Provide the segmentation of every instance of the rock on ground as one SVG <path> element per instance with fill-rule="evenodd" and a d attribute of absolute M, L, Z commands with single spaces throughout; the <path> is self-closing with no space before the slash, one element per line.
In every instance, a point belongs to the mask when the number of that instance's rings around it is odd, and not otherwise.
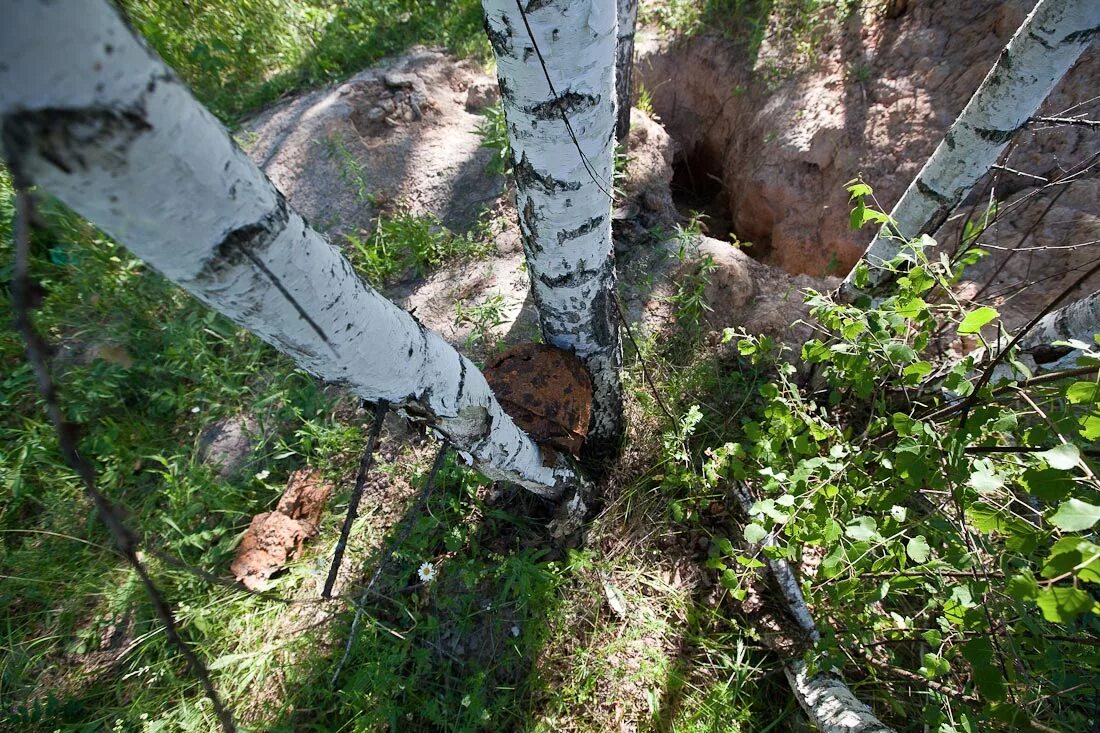
<path fill-rule="evenodd" d="M 249 415 L 238 415 L 220 420 L 204 429 L 200 437 L 199 458 L 201 462 L 214 468 L 219 480 L 229 480 L 241 474 L 250 463 L 262 431 L 257 420 Z"/>

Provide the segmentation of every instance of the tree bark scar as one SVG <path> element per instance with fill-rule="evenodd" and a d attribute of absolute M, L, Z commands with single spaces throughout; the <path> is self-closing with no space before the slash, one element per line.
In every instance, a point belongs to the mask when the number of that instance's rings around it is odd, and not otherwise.
<path fill-rule="evenodd" d="M 916 189 L 922 194 L 932 199 L 941 206 L 952 206 L 951 200 L 947 197 L 933 189 L 920 178 L 915 181 Z"/>
<path fill-rule="evenodd" d="M 600 271 L 593 269 L 585 269 L 582 262 L 582 267 L 564 274 L 552 277 L 541 273 L 537 275 L 538 280 L 547 287 L 553 289 L 567 287 L 575 287 L 591 279 L 600 275 Z"/>
<path fill-rule="evenodd" d="M 976 135 L 984 140 L 998 144 L 1008 142 L 1016 132 L 1016 130 L 1000 130 L 984 128 L 973 128 Z"/>
<path fill-rule="evenodd" d="M 591 232 L 603 222 L 605 217 L 601 215 L 592 218 L 587 222 L 576 228 L 571 230 L 564 230 L 557 233 L 558 244 L 562 245 L 567 241 L 573 240 Z"/>
<path fill-rule="evenodd" d="M 608 288 L 599 288 L 593 302 L 593 336 L 595 341 L 605 348 L 612 347 L 617 343 L 616 334 L 615 308 L 613 300 L 614 282 Z"/>
<path fill-rule="evenodd" d="M 1076 31 L 1065 36 L 1060 43 L 1063 45 L 1068 44 L 1077 44 L 1084 45 L 1089 43 L 1094 38 L 1100 35 L 1100 26 L 1092 28 Z"/>
<path fill-rule="evenodd" d="M 484 25 L 486 33 L 491 45 L 496 53 L 500 55 L 510 56 L 513 51 L 512 39 L 514 30 L 509 19 L 506 15 L 501 14 L 500 19 L 504 26 L 504 30 L 496 30 L 493 26 L 488 17 L 486 17 Z M 502 96 L 504 96 L 504 89 L 502 88 Z"/>
<path fill-rule="evenodd" d="M 1049 43 L 1041 36 L 1037 34 L 1033 31 L 1028 31 L 1028 37 L 1040 45 L 1047 50 L 1053 50 L 1054 47 Z"/>
<path fill-rule="evenodd" d="M 521 214 L 522 223 L 521 232 L 525 245 L 531 253 L 536 254 L 543 252 L 543 246 L 538 242 L 538 225 L 539 223 L 532 198 L 528 195 L 522 209 Z"/>
<path fill-rule="evenodd" d="M 573 191 L 579 190 L 581 186 L 580 182 L 559 180 L 548 174 L 543 174 L 536 170 L 528 159 L 525 152 L 519 161 L 514 164 L 514 175 L 518 186 L 522 189 L 529 189 L 538 188 L 548 194 L 552 194 L 556 192 Z"/>
<path fill-rule="evenodd" d="M 132 141 L 152 128 L 142 102 L 126 108 L 88 107 L 79 109 L 57 108 L 46 108 L 12 113 L 4 117 L 2 135 L 5 153 L 15 175 L 23 177 L 26 162 L 36 156 L 46 161 L 66 174 L 88 170 L 88 151 L 94 151 L 96 164 L 108 169 L 125 167 L 128 163 L 127 154 Z"/>
<path fill-rule="evenodd" d="M 583 94 L 572 91 L 565 91 L 553 99 L 522 107 L 523 111 L 539 120 L 550 120 L 585 111 L 599 105 L 601 99 L 600 95 Z"/>
<path fill-rule="evenodd" d="M 458 354 L 460 368 L 459 375 L 459 381 L 455 401 L 457 410 L 457 406 L 461 401 L 464 390 L 467 369 L 466 366 L 466 361 L 461 354 Z"/>
<path fill-rule="evenodd" d="M 524 14 L 529 14 L 539 9 L 553 5 L 554 0 L 530 0 L 523 8 Z"/>

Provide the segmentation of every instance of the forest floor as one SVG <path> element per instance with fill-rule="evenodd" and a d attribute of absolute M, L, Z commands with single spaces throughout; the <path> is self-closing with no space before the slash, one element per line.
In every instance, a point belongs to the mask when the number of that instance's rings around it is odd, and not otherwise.
<path fill-rule="evenodd" d="M 65 409 L 83 428 L 103 486 L 147 541 L 146 559 L 243 728 L 253 730 L 798 731 L 809 727 L 782 674 L 782 658 L 803 650 L 784 610 L 753 572 L 760 563 L 715 461 L 756 442 L 788 407 L 803 427 L 820 421 L 815 403 L 773 396 L 790 386 L 782 370 L 818 332 L 802 292 L 831 290 L 871 236 L 849 227 L 847 181 L 862 176 L 887 211 L 958 113 L 1026 12 L 1026 2 L 918 2 L 896 17 L 857 2 L 644 2 L 637 60 L 637 100 L 615 215 L 621 303 L 634 332 L 626 344 L 629 440 L 584 534 L 562 547 L 544 529 L 553 508 L 516 488 L 489 483 L 448 457 L 430 497 L 422 498 L 436 447 L 396 415 L 389 415 L 333 601 L 318 600 L 372 416 L 347 393 L 315 382 L 284 357 L 186 297 L 58 204 L 44 204 L 49 229 L 34 241 L 35 273 L 49 293 L 38 319 L 53 342 Z M 511 344 L 539 339 L 507 180 L 503 126 L 476 5 L 378 1 L 333 10 L 324 3 L 289 4 L 280 17 L 210 5 L 210 36 L 152 2 L 127 2 L 137 26 L 234 130 L 237 139 L 311 223 L 342 248 L 363 276 L 480 364 Z M 787 522 L 814 610 L 831 643 L 827 664 L 842 669 L 860 697 L 897 730 L 1083 730 L 1096 722 L 1096 615 L 1049 623 L 1031 601 L 997 593 L 997 619 L 979 614 L 989 588 L 951 575 L 980 573 L 1007 546 L 1023 557 L 1009 522 L 990 523 L 936 518 L 915 526 L 905 477 L 847 497 L 838 462 L 861 449 L 858 437 L 839 429 L 808 449 L 794 436 L 760 474 L 769 487 L 825 465 L 824 504 L 804 505 L 826 528 L 819 538 L 790 517 L 782 490 L 751 526 Z M 2 346 L 0 540 L 0 725 L 46 731 L 214 731 L 211 711 L 55 450 L 15 333 L 4 328 Z M 945 253 L 956 251 L 978 221 L 993 221 L 981 238 L 991 252 L 951 288 L 959 303 L 996 307 L 1006 328 L 1015 328 L 1097 258 L 1100 180 L 1093 167 L 1067 185 L 1055 179 L 1088 166 L 1100 150 L 1095 129 L 1038 126 L 1019 133 L 1007 158 L 938 238 Z M 263 594 L 246 592 L 230 567 L 253 517 L 271 510 L 302 470 L 329 498 L 315 528 L 292 536 Z M 1043 113 L 1100 115 L 1092 87 L 1100 74 L 1100 55 L 1094 47 L 1053 94 Z M 974 645 L 987 635 L 1009 649 L 1008 700 L 979 672 L 1005 653 Z M 276 39 L 279 22 L 297 29 L 239 59 L 216 35 Z M 935 356 L 968 350 L 981 335 L 939 331 Z M 357 635 L 348 643 L 355 601 L 382 562 Z M 755 358 L 768 342 L 794 350 L 775 362 Z M 873 420 L 841 405 L 842 420 L 871 430 Z M 913 586 L 911 569 L 946 575 Z M 10 190 L 5 191 L 2 229 L 10 233 Z M 727 327 L 754 338 L 727 344 Z"/>

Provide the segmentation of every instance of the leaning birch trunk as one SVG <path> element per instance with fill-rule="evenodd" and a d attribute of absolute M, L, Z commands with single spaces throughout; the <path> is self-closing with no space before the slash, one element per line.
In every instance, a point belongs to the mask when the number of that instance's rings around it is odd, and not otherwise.
<path fill-rule="evenodd" d="M 113 7 L 103 0 L 29 1 L 8 4 L 0 34 L 0 105 L 4 150 L 18 185 L 38 184 L 103 229 L 163 275 L 291 357 L 308 372 L 346 386 L 368 401 L 387 400 L 444 435 L 488 476 L 515 482 L 541 495 L 555 498 L 576 480 L 571 469 L 543 467 L 539 449 L 502 410 L 478 369 L 439 337 L 362 282 L 345 258 L 306 224 L 172 71 L 136 38 Z"/>
<path fill-rule="evenodd" d="M 593 378 L 594 404 L 586 451 L 597 456 L 614 449 L 622 433 L 621 350 L 614 293 L 615 281 L 614 254 L 611 237 L 611 215 L 615 112 L 616 0 L 569 0 L 521 3 L 514 0 L 483 0 L 487 32 L 495 54 L 517 185 L 517 209 L 532 292 L 546 343 L 574 351 L 585 363 Z"/>
<path fill-rule="evenodd" d="M 624 145 L 630 129 L 630 115 L 633 101 L 632 78 L 634 47 L 639 0 L 618 0 L 618 23 L 616 57 L 616 74 L 615 78 L 617 106 L 616 139 Z"/>
<path fill-rule="evenodd" d="M 862 291 L 870 292 L 888 286 L 895 274 L 883 266 L 902 253 L 906 242 L 923 234 L 933 235 L 960 201 L 997 160 L 1014 134 L 1023 127 L 1097 34 L 1100 23 L 1100 3 L 1096 0 L 1040 0 L 1004 49 L 996 63 L 933 154 L 890 213 L 895 225 L 883 226 L 862 256 L 869 268 L 868 281 L 857 286 L 855 278 L 859 265 L 847 276 L 840 289 L 841 296 L 850 301 Z"/>
<path fill-rule="evenodd" d="M 807 716 L 822 733 L 895 733 L 893 729 L 882 723 L 867 705 L 858 700 L 839 675 L 828 671 L 820 671 L 813 674 L 801 659 L 784 660 L 784 672 L 799 704 Z M 816 644 L 821 638 L 802 593 L 795 574 L 784 559 L 766 557 L 766 564 L 782 594 L 792 617 L 804 633 Z M 745 486 L 736 483 L 732 488 L 735 497 L 745 514 L 749 516 L 753 502 Z M 774 536 L 770 534 L 763 542 L 763 546 L 776 546 Z"/>
<path fill-rule="evenodd" d="M 1100 334 L 1100 291 L 1096 291 L 1069 305 L 1048 314 L 1036 324 L 1020 343 L 1020 350 L 1033 358 L 1042 371 L 1073 367 L 1080 352 L 1067 346 L 1053 346 L 1057 342 L 1079 341 L 1097 349 L 1096 335 Z"/>

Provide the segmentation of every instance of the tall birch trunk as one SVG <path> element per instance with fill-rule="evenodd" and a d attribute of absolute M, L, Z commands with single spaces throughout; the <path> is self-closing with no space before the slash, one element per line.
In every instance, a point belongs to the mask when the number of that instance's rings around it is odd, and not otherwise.
<path fill-rule="evenodd" d="M 576 479 L 569 467 L 544 468 L 538 447 L 505 415 L 478 369 L 439 337 L 361 281 L 345 258 L 308 225 L 167 66 L 137 39 L 114 8 L 102 0 L 25 0 L 8 4 L 0 33 L 0 111 L 4 150 L 19 185 L 38 184 L 97 225 L 170 280 L 285 353 L 312 374 L 346 386 L 365 399 L 389 401 L 447 437 L 488 476 L 516 482 L 541 495 L 555 498 Z"/>
<path fill-rule="evenodd" d="M 615 114 L 616 0 L 483 0 L 487 33 L 494 50 L 515 172 L 520 226 L 533 296 L 546 343 L 572 350 L 584 361 L 593 378 L 594 402 L 587 448 L 597 455 L 613 450 L 622 434 L 621 349 L 614 292 L 615 282 L 614 253 L 611 237 L 611 215 Z"/>
<path fill-rule="evenodd" d="M 1043 370 L 1048 370 L 1073 366 L 1080 351 L 1067 347 L 1053 346 L 1055 342 L 1076 340 L 1097 348 L 1095 338 L 1100 332 L 1100 291 L 1096 291 L 1069 305 L 1050 313 L 1040 320 L 1020 343 L 1021 351 L 1031 356 Z"/>
<path fill-rule="evenodd" d="M 624 145 L 629 132 L 632 103 L 632 79 L 634 46 L 639 0 L 618 0 L 618 23 L 616 57 L 616 74 L 615 78 L 617 106 L 616 139 Z"/>
<path fill-rule="evenodd" d="M 961 200 L 1003 152 L 1012 136 L 1028 122 L 1053 88 L 1100 32 L 1100 2 L 1096 0 L 1040 0 L 1004 49 L 1000 57 L 932 155 L 890 214 L 897 226 L 883 226 L 862 257 L 870 265 L 868 291 L 888 285 L 894 274 L 880 267 L 902 252 L 906 242 L 922 234 L 934 234 Z M 841 285 L 841 296 L 850 300 L 860 292 L 853 280 L 855 269 Z"/>

